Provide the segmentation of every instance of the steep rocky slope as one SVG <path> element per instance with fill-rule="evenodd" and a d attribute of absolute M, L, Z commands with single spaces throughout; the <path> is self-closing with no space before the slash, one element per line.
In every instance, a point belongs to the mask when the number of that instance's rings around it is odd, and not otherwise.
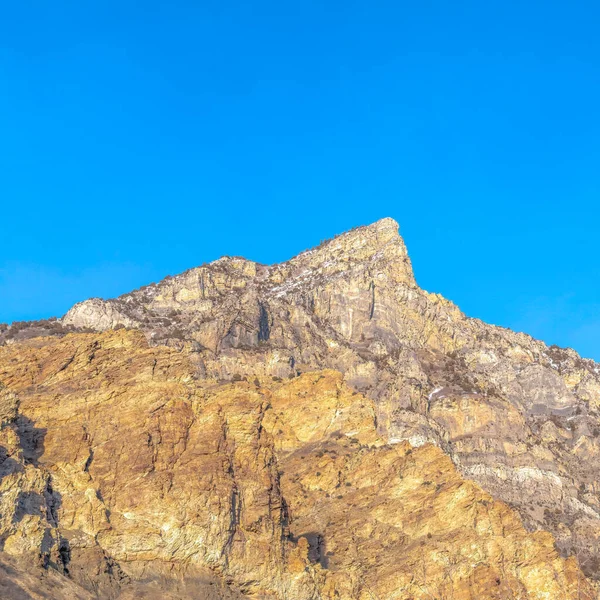
<path fill-rule="evenodd" d="M 386 219 L 339 236 L 280 265 L 267 266 L 227 257 L 112 300 L 91 299 L 73 307 L 62 320 L 6 327 L 0 334 L 0 376 L 3 412 L 0 495 L 0 543 L 6 554 L 35 556 L 100 598 L 157 593 L 196 597 L 356 598 L 593 598 L 593 580 L 600 578 L 600 413 L 600 366 L 576 354 L 464 316 L 451 302 L 418 288 L 396 222 Z"/>
<path fill-rule="evenodd" d="M 594 598 L 594 590 L 572 559 L 561 559 L 549 533 L 528 534 L 515 512 L 460 476 L 449 458 L 435 445 L 388 444 L 377 432 L 375 404 L 346 385 L 341 374 L 331 370 L 311 372 L 280 382 L 267 378 L 221 384 L 198 378 L 193 354 L 163 347 L 151 348 L 139 332 L 119 331 L 110 333 L 70 335 L 62 339 L 40 338 L 0 348 L 0 378 L 7 386 L 2 393 L 2 459 L 0 539 L 4 553 L 56 569 L 82 588 L 79 596 L 128 597 L 219 598 L 239 597 L 304 599 L 319 598 Z"/>

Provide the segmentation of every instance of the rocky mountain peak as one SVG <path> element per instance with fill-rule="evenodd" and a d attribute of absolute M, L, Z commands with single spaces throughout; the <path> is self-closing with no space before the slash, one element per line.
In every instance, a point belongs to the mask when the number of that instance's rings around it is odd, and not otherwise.
<path fill-rule="evenodd" d="M 387 286 L 417 287 L 405 244 L 400 236 L 398 223 L 390 218 L 384 218 L 370 225 L 358 227 L 301 253 L 288 261 L 270 266 L 261 265 L 240 257 L 225 257 L 112 300 L 90 299 L 75 305 L 62 319 L 62 324 L 102 331 L 119 326 L 143 328 L 155 340 L 179 337 L 196 340 L 203 345 L 216 351 L 220 348 L 222 339 L 237 319 L 243 319 L 243 329 L 250 329 L 253 333 L 241 335 L 246 343 L 259 342 L 260 320 L 269 302 L 296 302 L 301 295 L 300 305 L 308 301 L 313 313 L 323 299 L 334 293 L 346 294 L 352 287 L 356 306 L 352 310 L 374 312 L 374 288 L 383 289 Z M 216 328 L 206 323 L 215 320 L 214 307 L 222 314 L 224 308 L 228 315 L 224 323 Z M 344 323 L 341 329 L 349 331 L 348 327 Z"/>
<path fill-rule="evenodd" d="M 0 340 L 0 422 L 0 469 L 9 474 L 0 480 L 0 547 L 16 555 L 41 555 L 89 587 L 104 586 L 103 599 L 152 572 L 158 577 L 193 564 L 203 578 L 225 577 L 246 597 L 356 600 L 369 597 L 448 598 L 467 600 L 540 597 L 592 600 L 600 582 L 600 365 L 522 334 L 468 318 L 451 302 L 417 287 L 407 252 L 394 219 L 385 219 L 340 235 L 283 263 L 267 266 L 237 257 L 225 257 L 110 300 L 91 299 L 75 305 L 60 322 L 5 328 L 7 344 Z M 363 572 L 375 594 L 345 576 Z M 24 519 L 22 503 L 1 488 L 31 500 L 29 519 Z M 87 572 L 108 573 L 89 580 Z M 191 598 L 179 589 L 173 597 Z M 56 542 L 46 543 L 48 529 Z"/>
<path fill-rule="evenodd" d="M 282 271 L 286 275 L 296 276 L 305 269 L 312 269 L 328 275 L 342 272 L 349 273 L 358 268 L 360 270 L 368 269 L 385 272 L 393 282 L 409 285 L 416 285 L 406 247 L 399 233 L 399 224 L 391 218 L 384 218 L 370 225 L 358 227 L 321 243 L 318 247 L 303 252 L 286 262 L 272 267 L 275 273 Z"/>

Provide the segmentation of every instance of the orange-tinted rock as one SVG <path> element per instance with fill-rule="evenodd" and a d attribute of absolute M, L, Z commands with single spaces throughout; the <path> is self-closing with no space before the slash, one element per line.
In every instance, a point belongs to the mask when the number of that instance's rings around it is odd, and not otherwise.
<path fill-rule="evenodd" d="M 105 598 L 118 597 L 233 598 L 240 594 L 256 598 L 421 599 L 434 597 L 473 600 L 483 598 L 594 598 L 594 591 L 573 560 L 559 557 L 550 533 L 527 533 L 517 513 L 462 477 L 441 449 L 429 444 L 414 449 L 405 441 L 392 445 L 378 432 L 375 403 L 349 387 L 340 373 L 328 369 L 277 382 L 266 376 L 223 384 L 199 377 L 195 354 L 166 347 L 149 347 L 142 333 L 121 330 L 99 334 L 75 334 L 62 338 L 39 338 L 0 348 L 0 380 L 5 385 L 0 410 L 3 419 L 0 497 L 3 508 L 0 531 L 4 552 L 28 565 L 44 562 L 78 585 L 82 599 L 87 590 Z M 478 417 L 483 427 L 491 418 L 485 411 Z"/>

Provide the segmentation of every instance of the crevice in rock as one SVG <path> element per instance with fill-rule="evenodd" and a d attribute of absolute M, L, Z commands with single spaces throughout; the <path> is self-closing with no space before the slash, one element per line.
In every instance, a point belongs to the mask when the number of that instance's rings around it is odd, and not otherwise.
<path fill-rule="evenodd" d="M 373 281 L 371 281 L 369 288 L 369 289 L 371 293 L 371 304 L 369 314 L 369 320 L 372 320 L 374 315 L 375 305 L 375 285 Z"/>
<path fill-rule="evenodd" d="M 262 302 L 259 302 L 259 309 L 260 312 L 259 317 L 259 324 L 258 341 L 261 342 L 268 341 L 270 336 L 270 332 L 269 315 L 267 310 Z"/>

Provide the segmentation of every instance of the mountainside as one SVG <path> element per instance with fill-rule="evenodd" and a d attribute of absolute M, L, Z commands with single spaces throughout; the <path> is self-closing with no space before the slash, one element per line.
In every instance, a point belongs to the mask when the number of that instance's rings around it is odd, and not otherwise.
<path fill-rule="evenodd" d="M 340 236 L 273 267 L 229 256 L 112 300 L 91 299 L 74 306 L 60 321 L 15 324 L 0 331 L 0 571 L 10 569 L 15 582 L 42 577 L 23 597 L 76 597 L 67 586 L 75 586 L 80 597 L 351 599 L 597 598 L 600 564 L 600 366 L 569 351 L 466 317 L 448 300 L 418 288 L 396 222 L 386 219 Z M 46 569 L 33 576 L 36 563 Z"/>

